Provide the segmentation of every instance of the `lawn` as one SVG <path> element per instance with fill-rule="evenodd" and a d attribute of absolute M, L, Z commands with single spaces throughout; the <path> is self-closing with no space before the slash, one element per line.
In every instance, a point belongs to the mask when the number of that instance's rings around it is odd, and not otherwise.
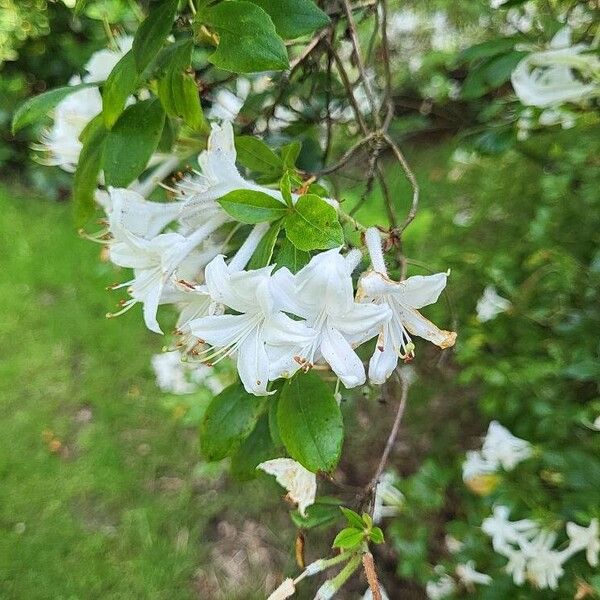
<path fill-rule="evenodd" d="M 195 428 L 181 425 L 185 407 L 156 390 L 149 357 L 160 349 L 163 340 L 146 331 L 138 314 L 107 321 L 104 317 L 119 298 L 104 288 L 126 274 L 99 260 L 100 246 L 78 238 L 71 225 L 70 206 L 0 190 L 0 255 L 3 261 L 0 282 L 0 509 L 0 597 L 5 598 L 179 598 L 238 597 L 231 589 L 238 589 L 240 598 L 264 597 L 264 583 L 251 568 L 257 554 L 268 545 L 274 561 L 287 561 L 286 541 L 278 541 L 259 521 L 268 496 L 278 504 L 277 494 L 261 493 L 262 486 L 249 483 L 242 496 L 234 485 L 230 491 L 219 471 L 202 465 L 199 458 Z M 235 554 L 236 564 L 228 564 Z"/>

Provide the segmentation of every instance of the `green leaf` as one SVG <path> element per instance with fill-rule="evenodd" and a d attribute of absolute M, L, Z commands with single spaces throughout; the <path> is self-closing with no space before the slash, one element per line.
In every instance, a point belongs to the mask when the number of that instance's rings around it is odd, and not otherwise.
<path fill-rule="evenodd" d="M 164 0 L 157 5 L 159 6 L 154 5 L 146 19 L 142 22 L 135 36 L 132 49 L 138 73 L 142 73 L 158 53 L 171 31 L 175 17 L 178 5 L 178 0 Z"/>
<path fill-rule="evenodd" d="M 136 90 L 138 83 L 138 75 L 136 69 L 135 58 L 131 50 L 120 59 L 111 72 L 103 88 L 102 99 L 104 120 L 106 127 L 110 129 L 117 120 L 123 111 L 127 98 Z"/>
<path fill-rule="evenodd" d="M 498 87 L 508 81 L 512 73 L 517 65 L 527 53 L 520 51 L 512 51 L 507 54 L 493 58 L 487 65 L 485 69 L 485 78 L 487 83 L 494 88 Z"/>
<path fill-rule="evenodd" d="M 304 373 L 300 372 L 284 383 L 278 405 L 277 418 L 280 436 L 290 456 L 312 472 L 329 471 L 337 465 L 341 451 L 343 439 L 343 423 L 341 413 L 332 391 L 314 372 Z"/>
<path fill-rule="evenodd" d="M 293 39 L 312 32 L 326 26 L 330 21 L 329 17 L 319 8 L 315 4 L 312 0 L 251 0 L 269 14 L 274 24 L 278 34 L 285 39 Z"/>
<path fill-rule="evenodd" d="M 282 171 L 283 166 L 282 161 L 262 140 L 252 136 L 236 136 L 235 141 L 238 162 L 244 166 L 254 171 L 274 176 L 278 176 Z"/>
<path fill-rule="evenodd" d="M 323 525 L 327 525 L 336 521 L 339 515 L 337 508 L 338 507 L 327 504 L 315 503 L 307 508 L 305 518 L 297 511 L 293 511 L 290 515 L 293 522 L 298 528 L 308 529 Z"/>
<path fill-rule="evenodd" d="M 261 8 L 251 2 L 240 0 L 227 0 L 217 5 L 199 10 L 194 21 L 198 26 L 207 25 L 219 35 L 219 44 L 208 60 L 222 69 L 238 73 L 248 73 L 272 70 L 282 70 L 289 67 L 286 47 L 278 35 L 269 15 Z"/>
<path fill-rule="evenodd" d="M 30 98 L 18 107 L 14 114 L 12 124 L 12 130 L 13 134 L 25 127 L 40 120 L 45 117 L 65 98 L 69 95 L 82 89 L 99 85 L 96 83 L 84 83 L 76 85 L 57 88 Z"/>
<path fill-rule="evenodd" d="M 513 49 L 514 46 L 518 39 L 514 37 L 508 37 L 506 38 L 498 38 L 474 45 L 461 51 L 458 57 L 459 62 L 470 62 L 481 59 L 493 57 Z"/>
<path fill-rule="evenodd" d="M 269 265 L 271 262 L 275 244 L 282 226 L 282 221 L 280 220 L 273 223 L 270 227 L 259 243 L 248 265 L 247 270 L 259 269 Z"/>
<path fill-rule="evenodd" d="M 107 133 L 101 115 L 98 115 L 90 121 L 83 131 L 80 137 L 83 144 L 73 182 L 73 201 L 74 219 L 77 226 L 83 226 L 94 213 L 95 205 L 94 195 L 98 184 L 98 178 L 101 168 L 102 156 Z"/>
<path fill-rule="evenodd" d="M 362 519 L 363 525 L 367 527 L 368 528 L 372 528 L 373 524 L 373 520 L 371 516 L 367 513 L 366 512 L 362 514 Z"/>
<path fill-rule="evenodd" d="M 226 212 L 238 221 L 249 224 L 253 224 L 271 221 L 282 218 L 287 213 L 288 209 L 286 206 L 266 193 L 254 190 L 242 189 L 235 190 L 227 194 L 218 201 Z"/>
<path fill-rule="evenodd" d="M 265 413 L 258 421 L 256 426 L 250 435 L 244 440 L 239 448 L 231 457 L 231 474 L 236 478 L 240 480 L 250 480 L 257 476 L 256 468 L 261 462 L 277 457 L 277 450 L 272 442 L 269 427 L 268 417 Z"/>
<path fill-rule="evenodd" d="M 385 540 L 384 535 L 382 529 L 378 527 L 374 527 L 371 531 L 369 535 L 369 539 L 373 542 L 377 544 L 382 544 Z"/>
<path fill-rule="evenodd" d="M 287 216 L 285 224 L 287 238 L 299 249 L 306 251 L 317 249 L 329 249 L 341 246 L 344 242 L 343 231 L 334 208 L 317 195 L 307 194 L 299 198 L 294 208 L 294 212 Z"/>
<path fill-rule="evenodd" d="M 284 239 L 279 252 L 276 258 L 276 263 L 278 267 L 287 267 L 292 273 L 296 273 L 310 261 L 310 253 L 297 249 L 288 239 Z"/>
<path fill-rule="evenodd" d="M 255 396 L 246 392 L 239 382 L 228 387 L 213 399 L 207 409 L 200 427 L 200 448 L 206 459 L 210 461 L 217 461 L 234 454 L 254 429 L 265 408 L 266 397 Z"/>
<path fill-rule="evenodd" d="M 349 525 L 356 528 L 360 529 L 364 529 L 364 524 L 362 519 L 359 514 L 352 510 L 345 507 L 339 506 L 340 509 L 344 515 Z"/>
<path fill-rule="evenodd" d="M 293 208 L 293 200 L 291 190 L 292 190 L 292 186 L 290 177 L 289 172 L 286 171 L 280 181 L 280 189 L 283 198 L 286 204 L 289 208 Z"/>
<path fill-rule="evenodd" d="M 110 186 L 125 187 L 138 177 L 145 169 L 161 138 L 165 120 L 165 113 L 157 98 L 136 103 L 125 110 L 119 118 L 108 135 L 104 149 L 103 162 L 106 184 Z"/>
<path fill-rule="evenodd" d="M 194 43 L 190 40 L 178 46 L 173 51 L 170 61 L 158 83 L 158 94 L 162 104 L 169 116 L 182 118 L 187 125 L 195 130 L 201 129 L 204 124 L 204 120 L 199 98 L 198 88 L 194 76 L 188 72 L 191 66 L 191 57 Z"/>
<path fill-rule="evenodd" d="M 290 169 L 294 169 L 297 160 L 303 145 L 299 141 L 295 141 L 291 143 L 283 146 L 280 148 L 281 159 L 285 168 Z"/>
<path fill-rule="evenodd" d="M 331 547 L 347 550 L 354 548 L 361 544 L 364 540 L 365 534 L 364 530 L 351 527 L 341 530 L 336 536 Z"/>

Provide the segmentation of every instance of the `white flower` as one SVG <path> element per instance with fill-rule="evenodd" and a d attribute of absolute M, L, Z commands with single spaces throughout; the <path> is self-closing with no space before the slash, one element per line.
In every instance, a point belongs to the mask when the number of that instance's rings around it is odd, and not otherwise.
<path fill-rule="evenodd" d="M 173 351 L 154 355 L 151 360 L 152 367 L 155 373 L 157 386 L 164 392 L 180 395 L 193 393 L 198 388 L 187 378 L 188 372 L 186 366 L 181 359 L 181 354 L 177 351 Z"/>
<path fill-rule="evenodd" d="M 265 346 L 272 326 L 278 326 L 285 320 L 287 330 L 294 334 L 299 331 L 302 335 L 305 329 L 302 323 L 294 321 L 280 312 L 286 298 L 280 294 L 280 270 L 272 277 L 273 266 L 251 271 L 236 271 L 234 267 L 225 263 L 223 256 L 217 256 L 205 268 L 206 287 L 212 300 L 233 310 L 238 314 L 212 315 L 193 320 L 188 324 L 192 334 L 214 347 L 202 353 L 203 359 L 213 364 L 232 354 L 237 353 L 237 369 L 246 390 L 256 395 L 266 395 L 273 359 L 269 357 Z"/>
<path fill-rule="evenodd" d="M 487 286 L 484 290 L 483 294 L 477 303 L 476 309 L 477 313 L 477 319 L 481 322 L 486 322 L 493 319 L 499 314 L 505 312 L 511 308 L 512 304 L 509 300 L 499 296 L 494 286 Z"/>
<path fill-rule="evenodd" d="M 356 265 L 355 256 L 346 261 L 337 248 L 315 255 L 309 263 L 294 276 L 286 269 L 281 269 L 276 273 L 280 278 L 280 288 L 287 299 L 284 310 L 304 319 L 306 327 L 290 331 L 290 325 L 298 321 L 282 321 L 272 329 L 269 341 L 272 348 L 278 348 L 281 359 L 273 363 L 272 372 L 274 377 L 288 376 L 301 367 L 307 369 L 324 359 L 348 389 L 365 383 L 366 377 L 363 363 L 352 348 L 377 335 L 378 328 L 390 317 L 389 310 L 383 306 L 360 304 L 355 301 L 351 273 Z"/>
<path fill-rule="evenodd" d="M 273 592 L 269 596 L 267 600 L 284 600 L 290 597 L 295 593 L 295 589 L 294 580 L 290 578 L 284 580 L 280 586 Z"/>
<path fill-rule="evenodd" d="M 142 302 L 144 318 L 147 328 L 157 333 L 162 333 L 156 317 L 158 307 L 163 301 L 163 292 L 170 291 L 173 276 L 178 268 L 195 270 L 204 266 L 204 255 L 200 252 L 194 252 L 200 244 L 225 221 L 222 217 L 217 216 L 207 222 L 188 237 L 175 233 L 162 233 L 149 240 L 135 235 L 118 224 L 111 231 L 114 237 L 109 246 L 110 259 L 116 265 L 134 269 L 134 278 L 113 288 L 127 287 L 131 299 L 123 303 L 122 311 L 109 316 L 117 316 L 128 310 L 138 302 Z"/>
<path fill-rule="evenodd" d="M 599 563 L 598 556 L 600 552 L 600 546 L 599 523 L 598 519 L 593 518 L 587 528 L 570 521 L 566 525 L 567 534 L 570 540 L 569 551 L 572 553 L 585 549 L 586 551 L 586 558 L 591 567 L 597 567 Z"/>
<path fill-rule="evenodd" d="M 524 552 L 520 549 L 515 549 L 508 547 L 501 553 L 509 559 L 507 564 L 505 567 L 505 571 L 512 576 L 514 584 L 521 587 L 524 584 L 526 577 L 528 558 Z"/>
<path fill-rule="evenodd" d="M 567 102 L 580 102 L 600 93 L 600 86 L 594 81 L 586 83 L 573 74 L 575 69 L 581 77 L 597 77 L 600 66 L 600 61 L 596 56 L 580 54 L 589 48 L 582 44 L 571 46 L 571 33 L 569 27 L 564 27 L 554 37 L 548 50 L 531 53 L 520 62 L 512 73 L 511 80 L 515 92 L 523 104 L 544 108 Z"/>
<path fill-rule="evenodd" d="M 528 559 L 527 566 L 527 576 L 535 586 L 541 589 L 551 588 L 555 590 L 558 586 L 558 581 L 564 572 L 562 565 L 565 559 L 562 553 L 553 550 L 553 546 L 556 539 L 556 534 L 546 531 L 540 531 L 536 537 L 529 543 L 523 545 L 523 549 Z"/>
<path fill-rule="evenodd" d="M 482 456 L 489 464 L 497 464 L 507 471 L 514 469 L 516 465 L 530 457 L 532 453 L 531 443 L 515 436 L 507 429 L 496 421 L 492 421 L 489 426 L 482 448 Z"/>
<path fill-rule="evenodd" d="M 386 472 L 381 477 L 375 488 L 375 492 L 373 514 L 373 521 L 378 524 L 383 518 L 392 517 L 398 515 L 405 501 L 405 497 L 395 485 L 396 478 L 392 472 Z"/>
<path fill-rule="evenodd" d="M 481 453 L 480 451 L 466 451 L 466 459 L 463 463 L 462 470 L 463 481 L 467 482 L 483 475 L 487 475 L 493 473 L 497 470 L 497 463 L 488 461 Z"/>
<path fill-rule="evenodd" d="M 42 160 L 45 164 L 57 166 L 68 172 L 75 172 L 82 146 L 79 137 L 88 123 L 102 111 L 102 97 L 96 86 L 76 91 L 64 98 L 55 108 L 53 112 L 54 125 L 42 134 L 41 144 L 33 147 L 45 152 L 47 156 Z M 88 72 L 82 79 L 76 76 L 70 80 L 69 85 L 77 85 L 81 83 L 95 83 L 104 81 L 114 66 L 131 47 L 133 37 L 124 37 L 116 39 L 117 49 L 105 49 L 94 53 L 84 68 Z"/>
<path fill-rule="evenodd" d="M 492 579 L 489 575 L 479 572 L 475 569 L 475 565 L 474 561 L 469 561 L 464 564 L 458 564 L 456 567 L 456 573 L 459 579 L 467 588 L 471 588 L 474 584 L 481 585 L 489 585 L 492 583 Z"/>
<path fill-rule="evenodd" d="M 387 320 L 380 332 L 375 351 L 369 365 L 369 377 L 371 382 L 379 384 L 384 383 L 396 367 L 399 358 L 410 359 L 414 354 L 414 345 L 409 334 L 416 335 L 432 342 L 442 348 L 448 348 L 455 343 L 457 333 L 441 330 L 421 315 L 416 309 L 435 303 L 446 285 L 448 274 L 440 273 L 430 276 L 415 276 L 400 282 L 391 281 L 388 277 L 382 253 L 380 235 L 376 228 L 369 228 L 365 236 L 374 270 L 364 273 L 359 280 L 357 296 L 362 302 L 388 307 L 392 314 L 391 319 Z"/>
<path fill-rule="evenodd" d="M 230 121 L 225 121 L 220 125 L 213 123 L 206 150 L 201 153 L 198 159 L 201 172 L 195 172 L 178 183 L 174 190 L 185 203 L 180 217 L 183 223 L 194 228 L 215 214 L 225 215 L 225 212 L 216 201 L 234 190 L 245 189 L 259 191 L 269 195 L 284 204 L 284 200 L 280 191 L 259 185 L 242 177 L 236 166 L 236 153 L 233 128 Z M 334 200 L 326 199 L 328 203 L 335 207 L 338 203 Z M 294 202 L 298 199 L 298 194 L 293 194 L 292 198 Z"/>
<path fill-rule="evenodd" d="M 298 510 L 302 516 L 306 516 L 306 509 L 314 503 L 317 489 L 316 475 L 306 469 L 300 464 L 292 459 L 288 458 L 278 458 L 261 463 L 256 468 L 276 477 L 277 482 L 287 490 L 289 498 L 298 505 Z"/>
<path fill-rule="evenodd" d="M 539 533 L 539 527 L 535 522 L 528 519 L 516 521 L 509 521 L 510 509 L 504 505 L 494 507 L 492 516 L 486 518 L 482 523 L 482 529 L 488 536 L 492 538 L 492 544 L 495 551 L 506 556 L 507 556 L 513 551 L 509 544 L 521 544 L 526 543 Z"/>
<path fill-rule="evenodd" d="M 453 594 L 456 589 L 455 581 L 448 575 L 444 574 L 438 579 L 434 581 L 428 581 L 426 585 L 426 593 L 429 600 L 442 600 Z"/>
<path fill-rule="evenodd" d="M 455 554 L 461 551 L 464 547 L 464 543 L 453 536 L 447 534 L 444 539 L 445 545 L 447 549 L 451 554 Z"/>

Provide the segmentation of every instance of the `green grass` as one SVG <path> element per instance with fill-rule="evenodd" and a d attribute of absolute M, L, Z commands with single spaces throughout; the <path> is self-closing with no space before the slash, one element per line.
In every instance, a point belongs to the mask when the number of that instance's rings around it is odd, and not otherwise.
<path fill-rule="evenodd" d="M 78 238 L 71 224 L 70 207 L 34 198 L 15 198 L 0 190 L 0 251 L 2 270 L 0 277 L 0 558 L 0 597 L 21 599 L 66 598 L 205 598 L 198 586 L 197 570 L 213 562 L 210 552 L 219 540 L 214 526 L 218 519 L 258 518 L 264 498 L 258 486 L 251 484 L 242 491 L 234 485 L 217 493 L 211 488 L 224 486 L 223 479 L 206 477 L 198 455 L 195 428 L 187 428 L 165 408 L 163 395 L 156 389 L 148 360 L 165 342 L 145 329 L 138 308 L 117 319 L 107 321 L 103 315 L 114 308 L 118 292 L 105 292 L 106 286 L 127 275 L 98 260 L 101 247 Z M 258 591 L 260 577 L 254 579 L 251 586 Z M 248 589 L 239 598 L 256 597 Z M 276 492 L 270 503 L 279 502 Z"/>

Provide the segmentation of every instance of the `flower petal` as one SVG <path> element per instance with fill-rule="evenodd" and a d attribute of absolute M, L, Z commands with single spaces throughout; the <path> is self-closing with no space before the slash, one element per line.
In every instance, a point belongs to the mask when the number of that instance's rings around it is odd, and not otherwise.
<path fill-rule="evenodd" d="M 371 383 L 381 385 L 390 377 L 398 362 L 398 356 L 390 340 L 382 346 L 378 343 L 372 356 L 369 363 L 369 379 Z"/>
<path fill-rule="evenodd" d="M 252 329 L 252 318 L 245 315 L 212 315 L 195 319 L 189 322 L 189 328 L 192 334 L 205 342 L 217 347 L 222 347 L 229 346 Z"/>
<path fill-rule="evenodd" d="M 332 327 L 325 327 L 323 330 L 321 346 L 320 350 L 324 358 L 329 364 L 346 388 L 352 388 L 365 383 L 366 377 L 364 367 L 361 361 L 348 342 L 341 333 Z"/>
<path fill-rule="evenodd" d="M 453 346 L 456 340 L 457 334 L 454 332 L 441 330 L 436 326 L 424 317 L 416 310 L 407 308 L 395 302 L 394 308 L 397 310 L 401 322 L 412 335 L 416 335 L 431 342 L 444 349 Z"/>
<path fill-rule="evenodd" d="M 263 396 L 268 395 L 267 386 L 269 379 L 270 362 L 265 347 L 264 340 L 258 328 L 252 330 L 240 344 L 238 348 L 238 352 L 237 367 L 240 378 L 247 392 L 259 396 Z"/>

